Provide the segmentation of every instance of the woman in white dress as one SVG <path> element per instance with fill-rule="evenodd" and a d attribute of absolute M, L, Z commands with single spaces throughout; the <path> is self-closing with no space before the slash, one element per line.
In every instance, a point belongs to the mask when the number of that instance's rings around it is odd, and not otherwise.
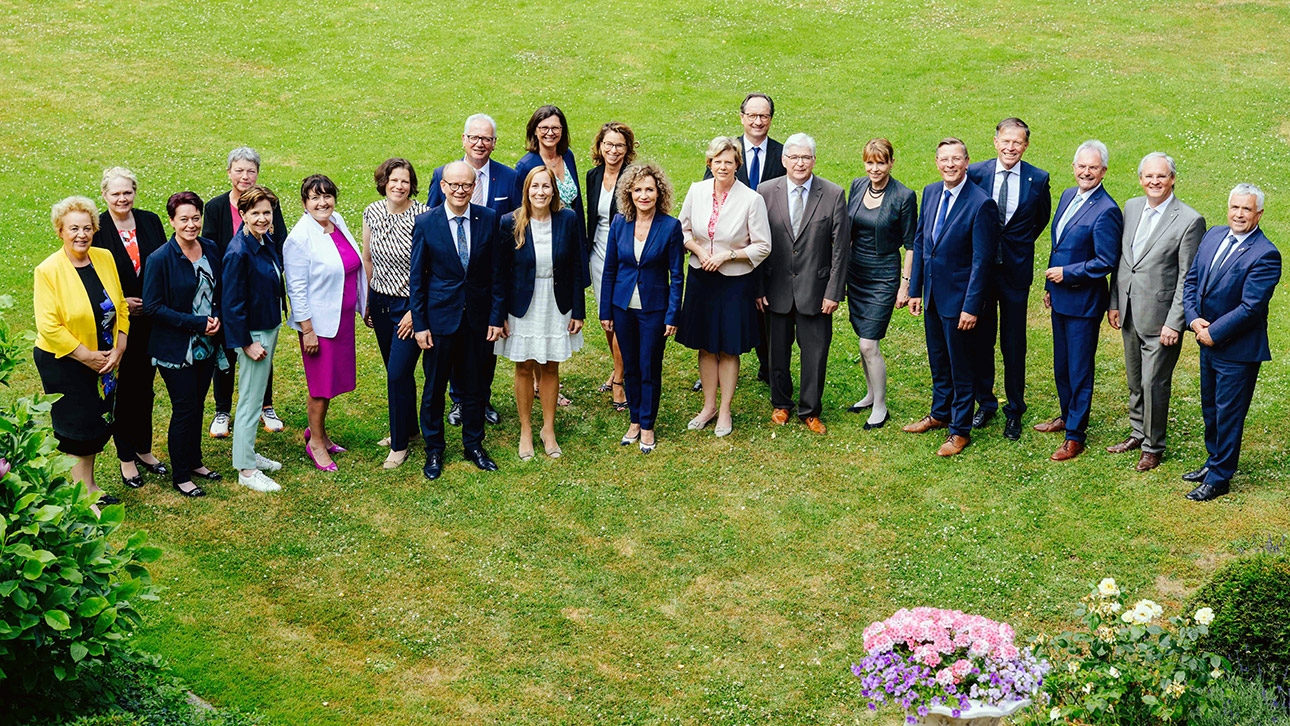
<path fill-rule="evenodd" d="M 556 178 L 546 166 L 530 169 L 522 186 L 521 206 L 501 219 L 502 238 L 515 240 L 513 246 L 505 244 L 507 259 L 503 269 L 509 270 L 511 279 L 506 286 L 507 317 L 502 338 L 495 345 L 495 353 L 516 362 L 514 384 L 521 429 L 518 450 L 519 459 L 526 461 L 534 457 L 531 422 L 534 395 L 532 382 L 537 373 L 543 418 L 540 434 L 546 454 L 554 459 L 563 454 L 556 440 L 554 425 L 559 385 L 559 365 L 583 346 L 581 330 L 584 318 L 584 281 L 586 266 L 579 221 L 575 212 L 563 207 L 556 190 Z"/>
<path fill-rule="evenodd" d="M 588 172 L 584 188 L 587 201 L 587 240 L 589 240 L 590 278 L 598 310 L 601 304 L 602 281 L 605 270 L 610 224 L 618 213 L 616 187 L 620 173 L 632 164 L 636 156 L 634 133 L 628 125 L 617 122 L 609 122 L 602 125 L 592 144 L 592 158 L 596 165 Z M 614 332 L 606 332 L 607 342 L 613 357 L 613 367 L 610 377 L 599 387 L 601 392 L 612 391 L 612 404 L 616 411 L 625 411 L 628 407 L 624 384 L 624 362 Z"/>

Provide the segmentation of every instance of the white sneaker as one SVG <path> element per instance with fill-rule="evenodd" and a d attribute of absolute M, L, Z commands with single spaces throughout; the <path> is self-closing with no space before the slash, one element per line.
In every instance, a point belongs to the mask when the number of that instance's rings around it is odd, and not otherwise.
<path fill-rule="evenodd" d="M 285 430 L 285 425 L 276 413 L 272 406 L 262 407 L 261 418 L 265 430 L 269 432 L 279 432 Z"/>
<path fill-rule="evenodd" d="M 239 472 L 238 477 L 239 484 L 260 492 L 268 492 L 279 491 L 281 488 L 278 484 L 261 471 L 257 469 L 254 474 L 248 477 Z"/>
<path fill-rule="evenodd" d="M 257 453 L 255 454 L 256 466 L 257 469 L 263 471 L 271 471 L 275 472 L 281 469 L 282 467 L 281 463 L 267 458 Z"/>
<path fill-rule="evenodd" d="M 228 413 L 221 412 L 217 412 L 214 417 L 209 430 L 210 437 L 219 438 L 225 438 L 229 436 L 231 418 Z"/>

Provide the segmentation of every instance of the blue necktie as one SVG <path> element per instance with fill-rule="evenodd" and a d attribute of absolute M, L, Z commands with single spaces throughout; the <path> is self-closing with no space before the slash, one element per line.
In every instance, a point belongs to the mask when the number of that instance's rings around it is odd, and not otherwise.
<path fill-rule="evenodd" d="M 943 199 L 938 211 L 934 224 L 932 237 L 933 241 L 938 240 L 940 236 L 952 195 L 951 190 L 945 190 Z"/>
<path fill-rule="evenodd" d="M 753 157 L 749 171 L 750 188 L 756 190 L 760 181 L 759 147 L 752 147 Z"/>
<path fill-rule="evenodd" d="M 1230 233 L 1220 246 L 1211 264 L 1211 270 L 1215 269 L 1223 264 L 1226 258 L 1236 246 L 1236 237 Z"/>
<path fill-rule="evenodd" d="M 464 229 L 465 217 L 457 217 L 456 220 L 458 227 L 456 237 L 457 250 L 463 269 L 467 268 L 469 260 L 469 250 L 466 235 Z"/>

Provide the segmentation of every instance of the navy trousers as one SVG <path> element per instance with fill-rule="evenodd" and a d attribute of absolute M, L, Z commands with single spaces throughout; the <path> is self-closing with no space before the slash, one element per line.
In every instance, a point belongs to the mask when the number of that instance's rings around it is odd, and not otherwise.
<path fill-rule="evenodd" d="M 1230 481 L 1236 472 L 1244 426 L 1261 364 L 1229 361 L 1214 355 L 1208 347 L 1200 346 L 1199 366 L 1202 410 L 1205 432 L 1205 441 L 1208 457 L 1206 464 L 1209 469 L 1205 481 L 1212 484 Z"/>
<path fill-rule="evenodd" d="M 1000 405 L 994 393 L 995 373 L 995 347 L 996 333 L 1003 361 L 1006 402 L 1002 409 L 1007 418 L 1020 418 L 1027 409 L 1024 399 L 1025 385 L 1026 327 L 1029 287 L 1018 289 L 1006 285 L 1001 279 L 1003 275 L 996 270 L 995 274 L 986 282 L 986 298 L 973 331 L 974 377 L 975 400 L 983 411 L 997 411 Z"/>
<path fill-rule="evenodd" d="M 458 402 L 461 406 L 463 449 L 468 452 L 482 448 L 484 436 L 484 411 L 491 374 L 490 365 L 495 359 L 492 342 L 486 341 L 486 328 L 470 328 L 464 321 L 455 333 L 432 336 L 433 346 L 421 354 L 424 379 L 421 406 L 421 429 L 427 452 L 443 452 L 446 447 L 444 433 L 444 399 L 449 380 L 454 380 L 457 386 Z"/>
<path fill-rule="evenodd" d="M 973 361 L 970 331 L 958 330 L 958 317 L 942 319 L 930 294 L 925 297 L 926 303 L 924 312 L 928 357 L 932 376 L 933 394 L 930 415 L 939 420 L 948 422 L 950 435 L 970 436 L 973 411 Z"/>
<path fill-rule="evenodd" d="M 613 305 L 612 312 L 615 332 L 624 363 L 625 390 L 630 412 L 630 421 L 647 430 L 654 429 L 660 402 L 663 359 L 666 338 L 664 334 L 665 310 L 647 311 L 620 308 Z"/>
<path fill-rule="evenodd" d="M 1094 382 L 1095 357 L 1101 317 L 1079 317 L 1063 315 L 1054 311 L 1052 317 L 1054 340 L 1054 374 L 1062 415 L 1065 425 L 1066 439 L 1084 443 L 1090 414 Z"/>
<path fill-rule="evenodd" d="M 400 339 L 397 335 L 398 324 L 409 308 L 409 299 L 405 297 L 395 297 L 372 291 L 368 300 L 375 334 L 387 372 L 387 391 L 389 430 L 391 442 L 390 447 L 392 451 L 401 451 L 407 448 L 411 436 L 417 425 L 416 387 L 414 373 L 421 351 L 414 338 Z"/>

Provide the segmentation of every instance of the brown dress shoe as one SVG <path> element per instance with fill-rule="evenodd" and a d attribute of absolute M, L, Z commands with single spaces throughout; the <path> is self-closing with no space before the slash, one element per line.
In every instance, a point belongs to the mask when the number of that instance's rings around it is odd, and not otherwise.
<path fill-rule="evenodd" d="M 1077 441 L 1066 439 L 1063 443 L 1050 457 L 1052 461 L 1065 461 L 1074 458 L 1082 453 L 1085 449 L 1085 445 Z"/>
<path fill-rule="evenodd" d="M 952 456 L 961 453 L 970 443 L 970 438 L 966 436 L 956 435 L 950 435 L 946 440 L 939 448 L 936 453 L 940 456 Z"/>
<path fill-rule="evenodd" d="M 811 431 L 817 434 L 825 434 L 827 429 L 820 418 L 816 417 L 808 417 L 803 421 Z"/>
<path fill-rule="evenodd" d="M 1129 436 L 1124 440 L 1105 449 L 1109 453 L 1125 453 L 1132 450 L 1140 449 L 1144 439 L 1133 436 Z"/>
<path fill-rule="evenodd" d="M 1034 430 L 1044 433 L 1062 432 L 1065 431 L 1064 421 L 1060 416 L 1049 421 L 1034 425 Z"/>
<path fill-rule="evenodd" d="M 1161 454 L 1143 451 L 1134 469 L 1139 472 L 1145 472 L 1155 468 L 1160 465 L 1162 456 Z"/>
<path fill-rule="evenodd" d="M 923 433 L 935 429 L 945 428 L 949 425 L 945 422 L 934 418 L 930 415 L 926 415 L 915 423 L 909 424 L 903 427 L 903 430 L 908 433 Z"/>
<path fill-rule="evenodd" d="M 789 411 L 786 409 L 775 408 L 771 417 L 772 422 L 778 425 L 783 425 L 789 420 Z"/>

